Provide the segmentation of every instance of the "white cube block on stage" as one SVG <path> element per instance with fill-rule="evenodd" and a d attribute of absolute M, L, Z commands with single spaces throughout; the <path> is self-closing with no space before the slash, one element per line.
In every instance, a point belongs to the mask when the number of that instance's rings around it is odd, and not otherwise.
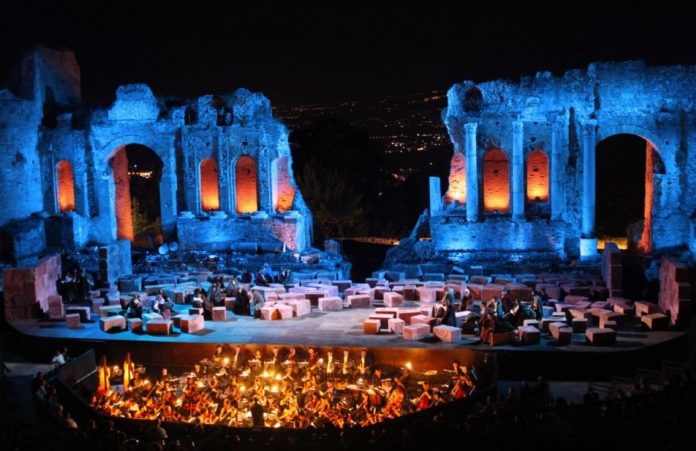
<path fill-rule="evenodd" d="M 425 287 L 417 287 L 416 289 L 418 296 L 420 302 L 436 302 L 438 298 L 438 292 L 441 291 L 437 288 Z"/>
<path fill-rule="evenodd" d="M 363 330 L 365 334 L 378 334 L 380 329 L 380 321 L 378 320 L 368 319 L 363 322 Z"/>
<path fill-rule="evenodd" d="M 369 316 L 369 319 L 378 320 L 380 321 L 380 328 L 383 329 L 388 329 L 389 327 L 389 319 L 393 319 L 395 317 L 391 316 L 393 315 L 385 314 L 374 313 Z"/>
<path fill-rule="evenodd" d="M 289 319 L 293 317 L 294 313 L 292 306 L 280 303 L 275 306 L 279 313 L 280 313 L 281 319 Z"/>
<path fill-rule="evenodd" d="M 343 306 L 343 302 L 341 298 L 333 296 L 329 297 L 319 298 L 318 303 L 318 307 L 320 311 L 338 311 L 342 310 Z"/>
<path fill-rule="evenodd" d="M 422 315 L 422 312 L 418 309 L 406 309 L 402 310 L 398 310 L 397 317 L 403 320 L 407 326 L 411 324 L 411 318 L 418 315 Z"/>
<path fill-rule="evenodd" d="M 433 327 L 433 334 L 439 339 L 444 342 L 451 343 L 457 342 L 461 340 L 461 329 L 456 327 L 445 325 L 441 325 Z"/>
<path fill-rule="evenodd" d="M 224 306 L 220 306 L 218 307 L 213 307 L 212 310 L 212 321 L 225 321 L 226 319 L 226 314 L 227 310 Z"/>
<path fill-rule="evenodd" d="M 370 295 L 350 295 L 346 297 L 346 301 L 347 300 L 351 308 L 370 308 Z"/>
<path fill-rule="evenodd" d="M 455 315 L 457 327 L 461 328 L 462 326 L 468 319 L 473 313 L 470 311 L 461 311 L 459 312 L 455 312 Z"/>
<path fill-rule="evenodd" d="M 388 307 L 399 307 L 403 305 L 404 299 L 402 295 L 394 292 L 387 292 L 383 294 L 384 303 Z"/>
<path fill-rule="evenodd" d="M 71 329 L 75 328 L 79 328 L 81 324 L 80 319 L 80 314 L 78 313 L 71 313 L 73 314 L 69 314 L 65 315 L 65 319 L 67 328 Z"/>
<path fill-rule="evenodd" d="M 403 338 L 410 341 L 420 340 L 426 338 L 430 336 L 430 329 L 429 325 L 420 323 L 422 324 L 415 324 L 403 327 Z"/>
<path fill-rule="evenodd" d="M 306 299 L 297 299 L 295 300 L 291 300 L 286 303 L 293 308 L 294 316 L 299 317 L 307 315 L 311 313 L 311 305 L 310 300 Z"/>
<path fill-rule="evenodd" d="M 280 320 L 281 318 L 280 312 L 273 306 L 264 306 L 260 308 L 260 320 Z"/>
<path fill-rule="evenodd" d="M 522 344 L 536 344 L 540 343 L 540 331 L 535 327 L 531 325 L 526 325 L 518 327 L 518 331 L 519 341 Z"/>
<path fill-rule="evenodd" d="M 181 331 L 185 333 L 192 333 L 203 329 L 205 325 L 205 321 L 203 315 L 195 314 L 197 315 L 181 315 L 179 322 Z"/>
<path fill-rule="evenodd" d="M 406 325 L 404 320 L 397 318 L 390 318 L 388 321 L 388 326 L 389 330 L 396 334 L 401 334 L 403 333 L 403 329 Z"/>
<path fill-rule="evenodd" d="M 119 315 L 114 316 L 100 318 L 100 329 L 105 332 L 109 332 L 110 330 L 115 329 L 125 330 L 127 326 L 126 317 Z"/>

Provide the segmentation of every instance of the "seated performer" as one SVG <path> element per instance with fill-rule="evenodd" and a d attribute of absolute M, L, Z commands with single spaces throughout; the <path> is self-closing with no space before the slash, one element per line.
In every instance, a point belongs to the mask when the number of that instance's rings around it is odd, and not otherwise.
<path fill-rule="evenodd" d="M 416 408 L 418 411 L 427 409 L 430 405 L 432 397 L 431 387 L 427 381 L 423 381 L 422 386 L 422 390 L 415 402 Z"/>
<path fill-rule="evenodd" d="M 249 311 L 251 316 L 255 318 L 260 318 L 260 310 L 264 303 L 263 297 L 259 291 L 252 291 L 252 299 L 250 305 Z"/>
<path fill-rule="evenodd" d="M 163 313 L 165 301 L 160 289 L 160 293 L 157 294 L 155 299 L 152 304 L 151 308 L 154 313 L 163 314 Z"/>
<path fill-rule="evenodd" d="M 143 308 L 138 294 L 137 293 L 130 302 L 127 312 L 127 316 L 130 318 L 142 318 Z"/>
<path fill-rule="evenodd" d="M 453 290 L 450 289 L 442 301 L 442 304 L 438 310 L 436 317 L 436 321 L 438 325 L 446 325 L 456 327 L 456 321 L 455 312 L 452 304 L 453 300 Z"/>
<path fill-rule="evenodd" d="M 506 316 L 507 320 L 511 323 L 514 328 L 516 328 L 522 325 L 525 319 L 533 319 L 537 316 L 530 307 L 523 303 L 518 299 L 514 300 L 514 305 L 510 312 Z"/>
<path fill-rule="evenodd" d="M 542 298 L 538 290 L 534 290 L 533 293 L 530 306 L 535 315 L 536 319 L 540 321 L 542 317 L 543 312 L 543 308 Z"/>
<path fill-rule="evenodd" d="M 470 289 L 469 288 L 465 288 L 463 292 L 461 302 L 459 305 L 459 311 L 465 311 L 469 310 L 473 302 L 473 300 Z"/>
<path fill-rule="evenodd" d="M 489 343 L 492 335 L 494 333 L 496 325 L 496 314 L 494 308 L 496 301 L 491 301 L 482 313 L 480 324 L 480 337 L 481 341 L 485 343 Z"/>

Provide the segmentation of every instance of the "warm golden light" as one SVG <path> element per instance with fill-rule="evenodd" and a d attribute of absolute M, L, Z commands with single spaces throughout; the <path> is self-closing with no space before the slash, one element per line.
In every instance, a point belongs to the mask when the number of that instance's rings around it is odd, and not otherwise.
<path fill-rule="evenodd" d="M 405 367 L 409 369 L 410 370 L 412 370 L 412 364 L 411 362 L 407 362 L 405 365 Z"/>
<path fill-rule="evenodd" d="M 604 250 L 606 243 L 612 242 L 616 244 L 619 249 L 624 250 L 628 249 L 628 237 L 606 237 L 602 238 L 599 238 L 597 244 L 597 250 Z"/>
<path fill-rule="evenodd" d="M 225 357 L 223 360 L 223 362 L 225 366 L 228 365 L 229 361 L 229 358 Z"/>
<path fill-rule="evenodd" d="M 530 153 L 527 163 L 527 198 L 529 202 L 539 201 L 544 202 L 548 201 L 549 191 L 549 176 L 548 159 L 545 153 L 540 150 L 536 150 Z"/>
<path fill-rule="evenodd" d="M 235 169 L 236 207 L 237 213 L 252 213 L 258 211 L 257 175 L 256 163 L 250 156 L 241 156 L 237 161 Z"/>
<path fill-rule="evenodd" d="M 56 166 L 57 180 L 57 192 L 59 208 L 61 213 L 67 212 L 75 210 L 75 199 L 74 176 L 72 165 L 67 161 L 63 160 L 58 162 Z"/>
<path fill-rule="evenodd" d="M 218 166 L 215 160 L 210 158 L 206 158 L 200 162 L 200 186 L 201 206 L 204 211 L 209 211 L 218 210 L 220 206 L 219 197 L 218 170 Z"/>
<path fill-rule="evenodd" d="M 486 153 L 484 158 L 483 171 L 484 212 L 508 212 L 510 202 L 509 173 L 509 163 L 507 155 L 501 149 L 493 149 Z"/>

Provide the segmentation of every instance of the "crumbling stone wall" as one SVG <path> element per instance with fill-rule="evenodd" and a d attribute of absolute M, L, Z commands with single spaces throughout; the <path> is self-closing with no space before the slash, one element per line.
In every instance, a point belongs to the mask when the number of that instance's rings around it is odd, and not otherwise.
<path fill-rule="evenodd" d="M 641 238 L 641 247 L 658 251 L 673 248 L 694 248 L 693 240 L 696 205 L 696 184 L 687 181 L 696 170 L 696 133 L 693 127 L 696 117 L 696 67 L 649 67 L 640 62 L 593 63 L 585 70 L 573 70 L 557 77 L 545 71 L 516 82 L 497 80 L 478 84 L 471 81 L 455 84 L 448 92 L 448 106 L 442 115 L 453 145 L 454 155 L 450 178 L 450 187 L 445 197 L 446 207 L 430 214 L 431 239 L 440 253 L 474 254 L 479 249 L 501 248 L 522 249 L 526 246 L 536 255 L 542 250 L 558 256 L 579 257 L 582 247 L 591 246 L 594 238 L 594 153 L 596 143 L 616 134 L 633 134 L 645 139 L 654 150 L 646 176 L 652 183 L 648 227 L 653 236 Z M 500 149 L 509 160 L 508 196 L 511 207 L 505 212 L 489 206 L 492 197 L 504 198 L 487 182 L 495 168 L 484 160 L 491 149 Z M 450 202 L 462 178 L 467 179 L 467 200 L 475 196 L 479 203 L 470 205 Z M 548 160 L 547 169 L 530 175 L 529 169 L 544 164 L 534 160 L 543 152 Z M 533 192 L 542 192 L 544 183 L 549 187 L 546 195 L 539 195 L 539 201 L 532 201 Z M 482 240 L 482 235 L 497 243 L 493 245 Z M 471 168 L 458 178 L 463 168 Z"/>
<path fill-rule="evenodd" d="M 160 186 L 160 215 L 164 240 L 179 240 L 183 248 L 228 249 L 237 241 L 275 240 L 291 249 L 303 250 L 311 246 L 311 214 L 298 191 L 292 172 L 292 163 L 286 127 L 273 117 L 270 101 L 262 94 L 240 89 L 229 95 L 205 96 L 192 101 L 157 98 L 146 84 L 131 84 L 118 87 L 113 105 L 108 108 L 88 108 L 80 104 L 79 71 L 73 52 L 39 48 L 22 60 L 10 90 L 0 90 L 0 191 L 9 202 L 0 203 L 0 230 L 8 239 L 2 247 L 3 257 L 17 260 L 39 254 L 46 246 L 46 233 L 50 246 L 80 247 L 87 243 L 110 244 L 120 238 L 133 239 L 130 214 L 118 215 L 119 209 L 130 210 L 128 184 L 124 147 L 130 144 L 142 145 L 155 153 L 163 165 Z M 257 198 L 255 211 L 265 214 L 263 221 L 251 222 L 238 212 L 235 162 L 248 157 L 255 165 L 250 182 Z M 74 181 L 74 208 L 61 208 L 57 163 L 62 161 L 72 166 Z M 213 187 L 211 183 L 201 179 L 201 164 L 207 158 L 217 166 L 217 204 L 204 204 L 201 197 L 202 185 Z M 20 234 L 42 236 L 28 247 L 13 239 Z M 187 233 L 198 225 L 204 233 Z"/>

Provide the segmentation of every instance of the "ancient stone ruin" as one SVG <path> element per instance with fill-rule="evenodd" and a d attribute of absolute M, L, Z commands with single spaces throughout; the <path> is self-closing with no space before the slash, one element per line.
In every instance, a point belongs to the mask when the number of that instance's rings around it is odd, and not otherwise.
<path fill-rule="evenodd" d="M 3 236 L 1 253 L 4 260 L 20 264 L 31 264 L 45 248 L 79 248 L 87 244 L 112 245 L 120 240 L 135 241 L 129 178 L 129 155 L 145 154 L 156 163 L 156 171 L 142 172 L 143 178 L 160 177 L 153 189 L 159 189 L 159 235 L 155 243 L 178 241 L 179 248 L 215 251 L 237 248 L 303 251 L 311 247 L 312 216 L 294 182 L 287 127 L 273 117 L 269 100 L 261 94 L 240 89 L 229 95 L 207 95 L 192 101 L 157 98 L 146 84 L 131 84 L 118 87 L 113 104 L 108 108 L 93 108 L 82 104 L 80 93 L 80 71 L 73 52 L 40 48 L 23 57 L 11 87 L 0 92 L 0 189 L 5 199 L 0 205 L 0 224 Z M 110 252 L 130 252 L 130 245 L 109 247 Z"/>
<path fill-rule="evenodd" d="M 430 190 L 429 230 L 421 230 L 404 243 L 412 248 L 417 238 L 430 237 L 432 252 L 451 261 L 521 261 L 578 258 L 592 260 L 597 254 L 595 203 L 603 193 L 596 194 L 596 146 L 607 139 L 620 134 L 633 135 L 643 140 L 645 150 L 626 157 L 645 160 L 645 186 L 644 215 L 627 246 L 643 253 L 658 252 L 673 249 L 696 252 L 695 230 L 696 190 L 692 175 L 696 170 L 696 67 L 649 67 L 640 62 L 593 63 L 585 70 L 572 70 L 557 78 L 546 72 L 514 82 L 500 80 L 476 84 L 471 81 L 455 84 L 448 92 L 448 105 L 442 116 L 454 146 L 448 188 L 443 197 L 439 178 L 431 179 Z M 418 260 L 418 252 L 392 251 L 390 265 L 402 260 Z"/>

